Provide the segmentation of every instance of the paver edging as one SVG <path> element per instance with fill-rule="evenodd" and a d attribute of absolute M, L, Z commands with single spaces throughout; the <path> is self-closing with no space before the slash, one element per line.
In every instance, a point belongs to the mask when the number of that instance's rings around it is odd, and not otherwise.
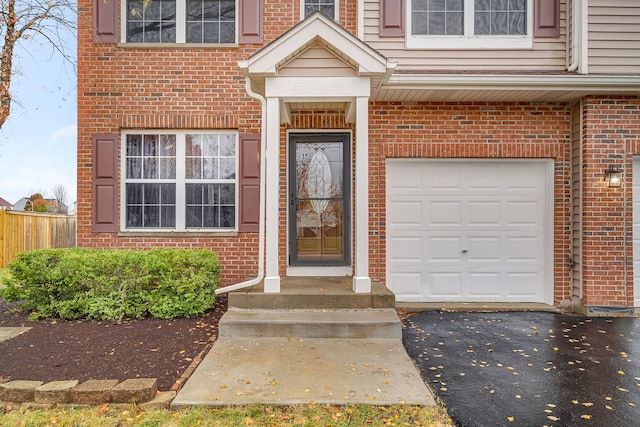
<path fill-rule="evenodd" d="M 26 406 L 36 408 L 46 408 L 53 405 L 67 407 L 89 407 L 106 403 L 116 406 L 127 406 L 134 404 L 141 407 L 156 408 L 168 407 L 176 394 L 176 390 L 162 391 L 157 390 L 157 378 L 137 378 L 123 381 L 113 380 L 89 380 L 82 383 L 76 380 L 43 382 L 39 381 L 8 380 L 0 379 L 0 408 L 10 406 Z M 21 392 L 16 400 L 15 389 L 16 384 Z"/>

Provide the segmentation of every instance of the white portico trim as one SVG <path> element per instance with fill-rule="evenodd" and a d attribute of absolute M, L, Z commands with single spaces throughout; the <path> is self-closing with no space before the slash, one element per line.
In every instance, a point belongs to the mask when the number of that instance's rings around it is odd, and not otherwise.
<path fill-rule="evenodd" d="M 267 77 L 265 83 L 265 97 L 267 101 L 266 168 L 266 194 L 268 195 L 266 203 L 266 273 L 264 281 L 264 292 L 279 292 L 280 279 L 279 274 L 278 244 L 279 204 L 278 200 L 280 173 L 280 140 L 281 106 L 294 102 L 346 102 L 351 104 L 348 115 L 352 115 L 356 125 L 355 147 L 356 151 L 355 162 L 355 238 L 354 247 L 355 273 L 353 281 L 353 291 L 358 292 L 371 292 L 371 280 L 369 276 L 368 256 L 368 101 L 370 94 L 370 81 L 368 77 Z"/>
<path fill-rule="evenodd" d="M 368 104 L 372 89 L 391 74 L 395 65 L 328 18 L 318 13 L 306 19 L 245 61 L 239 63 L 253 91 L 262 97 L 266 106 L 263 110 L 262 124 L 265 170 L 265 210 L 262 216 L 265 233 L 265 252 L 264 293 L 280 292 L 280 273 L 282 260 L 280 256 L 280 186 L 281 182 L 280 125 L 289 121 L 291 110 L 297 105 L 340 105 L 344 107 L 345 122 L 355 124 L 355 164 L 353 212 L 352 222 L 355 238 L 352 245 L 353 279 L 353 291 L 357 293 L 371 292 L 371 279 L 369 275 L 369 252 L 368 131 Z M 352 71 L 346 72 L 344 66 L 331 72 L 318 76 L 314 69 L 304 70 L 295 76 L 290 72 L 280 72 L 308 49 L 319 46 L 331 56 Z M 316 69 L 324 69 L 326 64 L 317 64 Z"/>

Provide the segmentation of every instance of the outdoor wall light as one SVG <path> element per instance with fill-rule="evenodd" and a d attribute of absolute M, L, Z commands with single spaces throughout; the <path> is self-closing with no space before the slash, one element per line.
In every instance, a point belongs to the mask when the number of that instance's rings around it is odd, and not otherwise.
<path fill-rule="evenodd" d="M 604 179 L 607 183 L 609 187 L 620 187 L 622 183 L 622 176 L 623 174 L 621 170 L 615 166 L 610 164 L 604 173 Z"/>

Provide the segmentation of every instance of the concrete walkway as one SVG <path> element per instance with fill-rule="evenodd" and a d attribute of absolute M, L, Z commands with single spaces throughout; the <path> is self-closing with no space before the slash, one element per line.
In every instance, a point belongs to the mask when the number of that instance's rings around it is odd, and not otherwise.
<path fill-rule="evenodd" d="M 320 404 L 374 404 L 381 405 L 402 403 L 424 405 L 435 405 L 433 397 L 404 348 L 401 340 L 397 339 L 272 338 L 220 338 L 194 372 L 172 403 L 172 407 L 195 405 L 206 405 L 211 406 L 259 403 L 284 405 L 314 402 Z"/>

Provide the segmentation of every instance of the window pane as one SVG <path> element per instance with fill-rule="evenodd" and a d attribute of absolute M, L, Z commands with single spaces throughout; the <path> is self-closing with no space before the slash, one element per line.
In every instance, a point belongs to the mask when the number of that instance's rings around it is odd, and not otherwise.
<path fill-rule="evenodd" d="M 201 147 L 201 141 L 202 135 L 186 135 L 185 140 L 186 156 L 199 156 L 202 154 Z"/>
<path fill-rule="evenodd" d="M 218 156 L 218 139 L 217 135 L 201 135 L 202 143 L 202 156 Z"/>
<path fill-rule="evenodd" d="M 411 13 L 412 25 L 412 33 L 415 35 L 459 35 L 463 34 L 463 4 L 462 0 L 412 0 L 412 9 Z"/>
<path fill-rule="evenodd" d="M 161 206 L 161 228 L 175 228 L 176 221 L 175 210 L 175 206 Z"/>
<path fill-rule="evenodd" d="M 140 179 L 142 175 L 142 161 L 138 157 L 133 159 L 127 159 L 127 166 L 126 177 L 132 179 Z"/>
<path fill-rule="evenodd" d="M 127 135 L 126 156 L 142 156 L 142 135 Z"/>
<path fill-rule="evenodd" d="M 220 26 L 219 35 L 220 43 L 233 43 L 235 40 L 235 23 L 231 22 L 226 23 L 222 23 Z"/>
<path fill-rule="evenodd" d="M 205 158 L 203 162 L 202 179 L 217 179 L 218 177 L 217 169 L 218 159 L 212 158 Z"/>
<path fill-rule="evenodd" d="M 219 186 L 220 196 L 220 204 L 233 205 L 235 202 L 235 184 L 224 184 Z"/>
<path fill-rule="evenodd" d="M 175 179 L 176 175 L 176 158 L 160 158 L 160 179 Z"/>
<path fill-rule="evenodd" d="M 220 228 L 226 228 L 233 227 L 235 223 L 235 209 L 232 207 L 226 206 L 220 208 Z"/>
<path fill-rule="evenodd" d="M 127 205 L 141 205 L 143 202 L 143 194 L 144 184 L 127 184 L 126 189 L 126 201 Z"/>
<path fill-rule="evenodd" d="M 175 186 L 172 184 L 127 184 L 125 188 L 126 194 L 126 228 L 150 228 L 167 227 L 171 228 L 175 227 Z"/>
<path fill-rule="evenodd" d="M 201 179 L 202 177 L 201 158 L 187 158 L 185 163 L 186 171 L 186 179 Z"/>
<path fill-rule="evenodd" d="M 509 34 L 508 21 L 508 12 L 492 12 L 491 15 L 491 34 L 502 35 Z"/>
<path fill-rule="evenodd" d="M 235 135 L 221 135 L 219 139 L 220 143 L 220 156 L 235 156 L 235 151 L 236 147 L 235 140 Z"/>
<path fill-rule="evenodd" d="M 158 179 L 158 162 L 157 158 L 144 158 L 143 162 L 143 166 L 144 170 L 143 177 L 145 179 Z"/>
<path fill-rule="evenodd" d="M 202 24 L 199 22 L 191 23 L 187 23 L 187 28 L 186 43 L 201 43 L 205 40 L 202 39 L 203 35 L 202 28 Z"/>
<path fill-rule="evenodd" d="M 186 211 L 186 228 L 233 228 L 235 225 L 235 184 L 187 184 L 186 189 L 187 195 L 185 213 Z"/>
<path fill-rule="evenodd" d="M 474 3 L 475 10 L 474 15 L 474 33 L 477 35 L 526 35 L 526 0 L 475 0 Z"/>
<path fill-rule="evenodd" d="M 304 7 L 305 17 L 309 15 L 319 11 L 323 14 L 333 20 L 335 16 L 335 0 L 305 0 Z"/>
<path fill-rule="evenodd" d="M 175 135 L 160 135 L 160 155 L 167 156 L 176 156 L 176 139 Z"/>
<path fill-rule="evenodd" d="M 235 42 L 235 0 L 187 0 L 187 16 L 186 21 L 187 33 L 186 37 L 188 42 L 199 43 L 231 43 Z"/>
<path fill-rule="evenodd" d="M 526 24 L 525 20 L 526 14 L 524 13 L 509 13 L 509 34 L 514 35 L 526 35 Z"/>
<path fill-rule="evenodd" d="M 128 0 L 127 5 L 127 42 L 162 42 L 175 43 L 176 5 L 175 0 L 156 0 L 149 2 L 145 8 L 142 1 L 136 0 Z"/>
<path fill-rule="evenodd" d="M 202 228 L 202 211 L 201 206 L 186 206 L 186 228 Z"/>
<path fill-rule="evenodd" d="M 155 185 L 145 185 L 143 195 L 144 204 L 160 204 L 160 190 L 159 186 Z"/>
<path fill-rule="evenodd" d="M 176 192 L 175 185 L 171 184 L 161 184 L 161 200 L 162 204 L 167 205 L 175 205 L 176 197 Z"/>
<path fill-rule="evenodd" d="M 228 159 L 230 158 L 221 158 L 219 161 L 219 179 L 235 179 L 235 158 Z"/>
<path fill-rule="evenodd" d="M 126 227 L 129 228 L 140 228 L 143 226 L 142 219 L 143 215 L 141 206 L 127 206 Z"/>

